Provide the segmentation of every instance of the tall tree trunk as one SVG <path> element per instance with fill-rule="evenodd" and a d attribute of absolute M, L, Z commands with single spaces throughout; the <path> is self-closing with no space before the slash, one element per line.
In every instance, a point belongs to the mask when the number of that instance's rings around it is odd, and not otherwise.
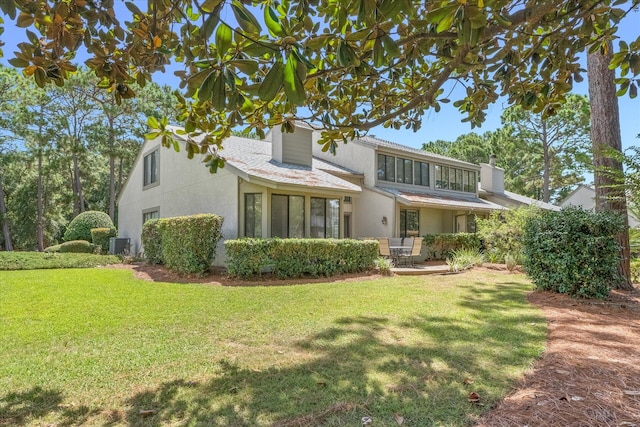
<path fill-rule="evenodd" d="M 6 251 L 13 251 L 9 222 L 7 215 L 7 209 L 5 201 L 5 196 L 1 172 L 0 174 L 0 217 L 2 217 L 2 228 Z"/>
<path fill-rule="evenodd" d="M 76 193 L 77 212 L 81 213 L 85 211 L 85 204 L 80 176 L 80 170 L 79 165 L 78 156 L 75 152 L 73 158 L 73 172 L 74 190 Z"/>
<path fill-rule="evenodd" d="M 36 221 L 37 233 L 37 246 L 39 252 L 44 250 L 44 218 L 43 200 L 44 194 L 43 189 L 42 178 L 43 174 L 42 170 L 43 166 L 43 156 L 42 151 L 39 147 L 38 151 L 38 155 L 37 184 L 37 217 Z"/>
<path fill-rule="evenodd" d="M 543 159 L 543 202 L 549 203 L 550 198 L 550 172 L 551 166 L 550 149 L 548 139 L 546 121 L 543 119 L 541 122 L 542 127 Z"/>
<path fill-rule="evenodd" d="M 627 208 L 624 186 L 619 181 L 620 177 L 624 177 L 622 163 L 611 156 L 611 151 L 621 152 L 621 139 L 619 119 L 619 110 L 615 84 L 615 72 L 608 67 L 612 57 L 612 45 L 610 41 L 604 48 L 596 52 L 588 54 L 587 60 L 591 118 L 591 135 L 595 172 L 594 177 L 596 192 L 596 211 L 611 211 L 617 213 L 623 218 L 625 226 L 623 232 L 616 236 L 621 249 L 621 258 L 618 268 L 620 279 L 615 287 L 619 289 L 630 290 L 634 289 L 630 279 L 630 253 Z"/>
<path fill-rule="evenodd" d="M 112 117 L 109 117 L 109 215 L 112 221 L 115 221 L 115 157 L 114 153 L 115 147 L 115 139 L 114 122 Z"/>

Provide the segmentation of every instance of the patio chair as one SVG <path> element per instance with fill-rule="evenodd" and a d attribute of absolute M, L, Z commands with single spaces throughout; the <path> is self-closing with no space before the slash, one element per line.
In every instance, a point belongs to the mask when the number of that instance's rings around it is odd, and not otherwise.
<path fill-rule="evenodd" d="M 419 256 L 421 253 L 422 246 L 424 237 L 417 237 L 413 239 L 413 243 L 410 255 L 411 259 L 411 266 L 415 268 L 416 264 L 414 260 L 414 257 Z"/>
<path fill-rule="evenodd" d="M 380 256 L 387 257 L 392 257 L 389 243 L 389 239 L 385 237 L 378 239 L 379 245 L 379 252 Z"/>

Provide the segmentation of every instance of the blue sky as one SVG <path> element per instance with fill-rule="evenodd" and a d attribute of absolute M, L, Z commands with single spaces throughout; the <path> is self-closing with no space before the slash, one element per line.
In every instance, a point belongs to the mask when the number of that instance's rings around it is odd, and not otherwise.
<path fill-rule="evenodd" d="M 373 129 L 370 133 L 378 137 L 413 147 L 420 148 L 424 142 L 440 139 L 447 140 L 455 140 L 458 136 L 471 132 L 483 133 L 500 127 L 500 117 L 504 108 L 507 107 L 505 99 L 500 99 L 488 108 L 486 122 L 479 128 L 471 129 L 470 124 L 460 122 L 464 116 L 455 109 L 452 104 L 442 104 L 442 109 L 437 113 L 430 109 L 424 116 L 422 127 L 419 131 L 386 129 L 381 126 Z M 627 95 L 619 99 L 621 131 L 623 150 L 633 145 L 640 145 L 640 140 L 636 138 L 640 131 L 640 97 L 631 100 Z M 17 28 L 5 18 L 5 33 L 1 36 L 5 44 L 3 49 L 5 54 L 0 60 L 5 66 L 11 57 L 17 43 L 25 39 L 24 29 Z M 636 39 L 640 33 L 640 12 L 634 11 L 620 25 L 619 37 L 628 42 Z M 155 73 L 154 80 L 159 83 L 177 87 L 179 80 L 173 75 L 173 71 L 178 68 L 169 67 L 166 74 Z M 583 82 L 574 84 L 574 93 L 588 94 L 587 78 Z M 586 60 L 583 60 L 584 67 L 586 70 Z"/>

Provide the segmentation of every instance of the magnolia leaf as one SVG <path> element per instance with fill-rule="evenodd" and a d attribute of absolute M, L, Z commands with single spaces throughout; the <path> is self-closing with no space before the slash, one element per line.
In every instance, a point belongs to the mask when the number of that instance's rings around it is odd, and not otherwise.
<path fill-rule="evenodd" d="M 285 94 L 291 103 L 297 105 L 303 105 L 306 99 L 306 95 L 303 83 L 300 76 L 301 67 L 305 67 L 295 59 L 294 55 L 289 55 L 284 70 L 284 79 L 283 83 Z"/>
<path fill-rule="evenodd" d="M 258 95 L 261 100 L 268 102 L 272 100 L 276 96 L 283 84 L 284 80 L 284 65 L 282 61 L 278 59 L 274 64 L 261 83 L 258 91 Z"/>
<path fill-rule="evenodd" d="M 261 32 L 261 28 L 258 22 L 254 16 L 250 13 L 240 1 L 234 0 L 231 6 L 237 21 L 240 27 L 245 31 L 249 33 L 259 34 Z"/>
<path fill-rule="evenodd" d="M 285 35 L 284 29 L 280 21 L 276 11 L 270 6 L 266 6 L 264 12 L 264 17 L 265 23 L 271 35 L 277 37 Z"/>
<path fill-rule="evenodd" d="M 224 57 L 224 56 L 231 46 L 232 42 L 232 29 L 224 23 L 221 23 L 218 27 L 215 37 L 215 43 L 218 56 L 220 58 Z"/>
<path fill-rule="evenodd" d="M 217 79 L 220 73 L 212 70 L 206 77 L 201 85 L 198 93 L 198 97 L 199 101 L 204 102 L 211 99 L 213 89 Z"/>
<path fill-rule="evenodd" d="M 258 72 L 259 67 L 257 62 L 253 60 L 232 60 L 227 62 L 227 64 L 232 66 L 236 68 L 243 73 L 248 75 L 252 75 Z"/>

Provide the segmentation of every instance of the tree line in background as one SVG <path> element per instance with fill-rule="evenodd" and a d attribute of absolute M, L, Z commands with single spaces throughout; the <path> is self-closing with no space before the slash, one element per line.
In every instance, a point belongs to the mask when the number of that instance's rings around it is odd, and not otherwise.
<path fill-rule="evenodd" d="M 494 131 L 489 131 L 482 134 L 470 133 L 460 136 L 454 141 L 437 140 L 422 144 L 422 149 L 434 153 L 448 156 L 473 163 L 487 162 L 491 154 L 496 154 L 499 167 L 505 168 L 505 186 L 507 190 L 547 202 L 559 202 L 578 184 L 584 183 L 584 174 L 593 171 L 590 136 L 590 125 L 589 102 L 586 96 L 576 95 L 569 95 L 565 104 L 558 108 L 554 116 L 544 117 L 543 114 L 524 109 L 518 105 L 507 108 L 502 115 L 502 127 Z"/>
<path fill-rule="evenodd" d="M 0 66 L 0 219 L 2 226 L 0 246 L 7 250 L 16 249 L 40 250 L 60 239 L 68 222 L 79 213 L 89 209 L 106 212 L 116 221 L 116 200 L 144 138 L 147 116 L 174 117 L 174 98 L 169 88 L 150 83 L 136 90 L 137 97 L 116 102 L 114 94 L 97 86 L 99 81 L 91 72 L 84 70 L 75 73 L 61 86 L 49 85 L 40 89 L 32 79 L 26 79 L 12 68 Z"/>

